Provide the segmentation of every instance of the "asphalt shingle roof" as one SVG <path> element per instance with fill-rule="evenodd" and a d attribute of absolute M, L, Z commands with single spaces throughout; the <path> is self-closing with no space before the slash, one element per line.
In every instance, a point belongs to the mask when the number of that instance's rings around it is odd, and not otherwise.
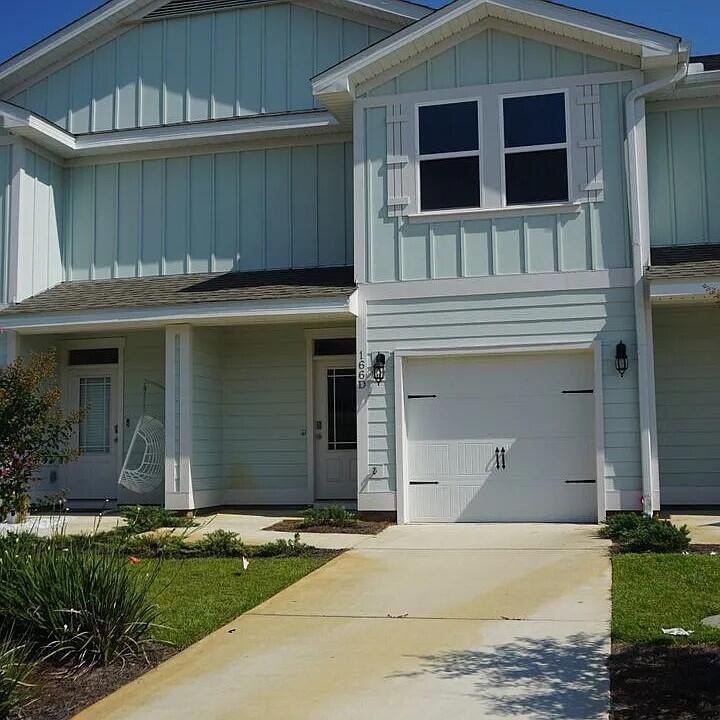
<path fill-rule="evenodd" d="M 220 302 L 308 299 L 349 296 L 355 289 L 353 267 L 336 267 L 295 270 L 194 274 L 154 277 L 62 282 L 46 291 L 0 311 L 0 320 L 3 316 L 25 314 L 65 313 L 88 310 L 142 308 Z"/>
<path fill-rule="evenodd" d="M 671 246 L 651 249 L 651 265 L 646 272 L 646 277 L 651 280 L 666 279 L 678 279 L 720 275 L 720 245 Z"/>

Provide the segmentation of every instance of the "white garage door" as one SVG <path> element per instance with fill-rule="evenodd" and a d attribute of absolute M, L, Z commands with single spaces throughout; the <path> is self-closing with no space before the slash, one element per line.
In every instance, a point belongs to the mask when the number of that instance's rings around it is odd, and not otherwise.
<path fill-rule="evenodd" d="M 408 473 L 408 515 L 410 522 L 597 521 L 592 357 L 586 353 L 536 353 L 524 354 L 407 359 L 404 371 Z"/>

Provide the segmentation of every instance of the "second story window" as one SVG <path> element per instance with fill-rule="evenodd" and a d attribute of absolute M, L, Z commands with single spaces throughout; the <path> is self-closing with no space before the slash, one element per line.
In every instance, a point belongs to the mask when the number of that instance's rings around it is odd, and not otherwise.
<path fill-rule="evenodd" d="M 566 117 L 566 96 L 563 91 L 542 94 L 502 97 L 503 166 L 505 202 L 507 206 L 569 201 L 567 124 Z"/>
<path fill-rule="evenodd" d="M 474 101 L 419 105 L 418 110 L 418 132 L 420 205 L 421 211 L 443 210 L 481 207 L 480 133 L 479 102 Z"/>

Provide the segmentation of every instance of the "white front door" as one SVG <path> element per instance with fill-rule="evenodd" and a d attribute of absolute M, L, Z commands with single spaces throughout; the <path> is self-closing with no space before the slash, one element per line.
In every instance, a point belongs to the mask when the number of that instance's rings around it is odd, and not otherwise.
<path fill-rule="evenodd" d="M 356 408 L 356 376 L 353 360 L 343 361 L 328 359 L 317 359 L 315 363 L 314 387 L 315 401 L 314 423 L 315 453 L 315 494 L 317 500 L 355 500 L 357 496 L 357 431 Z"/>
<path fill-rule="evenodd" d="M 422 522 L 460 522 L 545 521 L 584 522 L 597 520 L 594 420 L 594 383 L 592 358 L 586 353 L 534 353 L 499 356 L 451 357 L 406 360 L 404 375 L 408 466 L 408 520 Z"/>
<path fill-rule="evenodd" d="M 84 414 L 74 433 L 73 444 L 79 455 L 79 459 L 61 468 L 68 500 L 101 505 L 107 499 L 114 501 L 117 497 L 119 438 L 118 426 L 117 369 L 111 365 L 97 368 L 80 367 L 68 369 L 66 386 L 67 404 L 71 411 L 79 410 Z"/>

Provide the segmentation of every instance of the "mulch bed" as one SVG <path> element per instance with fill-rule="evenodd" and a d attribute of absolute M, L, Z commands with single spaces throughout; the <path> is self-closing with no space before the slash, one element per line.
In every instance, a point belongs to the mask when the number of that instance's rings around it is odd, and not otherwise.
<path fill-rule="evenodd" d="M 715 553 L 720 555 L 720 545 L 714 544 L 691 544 L 689 548 L 689 552 L 696 554 L 708 554 Z"/>
<path fill-rule="evenodd" d="M 177 649 L 164 645 L 159 645 L 152 648 L 147 654 L 147 660 L 140 659 L 130 662 L 118 663 L 88 671 L 78 676 L 62 676 L 56 668 L 48 664 L 40 668 L 35 681 L 36 699 L 18 715 L 13 716 L 19 720 L 68 720 L 85 708 L 89 706 L 142 675 L 177 652 Z"/>
<path fill-rule="evenodd" d="M 318 526 L 302 527 L 302 520 L 298 519 L 286 519 L 272 525 L 263 529 L 267 530 L 284 532 L 317 533 L 360 534 L 376 535 L 395 523 L 389 521 L 377 521 L 357 520 L 354 525 L 344 526 Z"/>
<path fill-rule="evenodd" d="M 613 644 L 613 651 L 608 663 L 612 694 L 611 720 L 717 720 L 720 716 L 720 646 Z"/>

